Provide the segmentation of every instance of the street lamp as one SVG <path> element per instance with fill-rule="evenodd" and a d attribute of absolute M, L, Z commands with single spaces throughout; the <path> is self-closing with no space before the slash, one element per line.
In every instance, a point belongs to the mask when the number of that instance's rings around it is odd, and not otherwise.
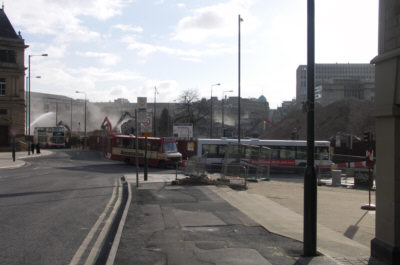
<path fill-rule="evenodd" d="M 225 93 L 233 92 L 233 90 L 226 90 L 228 91 L 223 91 L 222 100 L 222 127 L 221 126 L 222 133 L 222 137 L 225 137 L 224 122 L 224 108 L 226 100 L 226 96 Z"/>
<path fill-rule="evenodd" d="M 28 101 L 28 76 L 26 76 L 25 85 L 26 85 L 25 96 L 26 107 L 25 112 L 25 135 L 28 135 L 28 104 L 29 106 Z M 41 76 L 34 76 L 36 77 L 32 77 L 35 78 L 41 78 Z"/>
<path fill-rule="evenodd" d="M 240 110 L 241 92 L 241 52 L 240 46 L 241 48 L 241 38 L 240 40 L 241 34 L 241 28 L 240 26 L 243 21 L 239 13 L 238 18 L 238 143 L 240 143 L 241 134 L 240 133 L 241 130 L 240 125 L 240 116 L 241 112 Z"/>
<path fill-rule="evenodd" d="M 79 93 L 84 94 L 85 98 L 85 104 L 84 119 L 84 147 L 86 147 L 86 139 L 87 135 L 86 126 L 87 105 L 86 106 L 87 97 L 86 93 L 82 91 L 77 91 L 74 93 Z"/>
<path fill-rule="evenodd" d="M 211 96 L 210 100 L 211 104 L 211 112 L 210 127 L 210 139 L 212 138 L 213 124 L 213 107 L 212 92 L 212 88 L 215 86 L 219 86 L 222 84 L 219 83 L 211 85 Z"/>
<path fill-rule="evenodd" d="M 31 79 L 31 68 L 30 63 L 31 57 L 38 56 L 43 56 L 47 57 L 49 55 L 47 54 L 41 54 L 39 55 L 28 55 L 28 73 L 29 83 L 28 81 L 29 86 L 28 99 L 29 107 L 28 111 L 29 113 L 28 130 L 28 155 L 30 155 L 30 118 L 31 104 L 30 99 L 31 83 L 30 85 Z"/>

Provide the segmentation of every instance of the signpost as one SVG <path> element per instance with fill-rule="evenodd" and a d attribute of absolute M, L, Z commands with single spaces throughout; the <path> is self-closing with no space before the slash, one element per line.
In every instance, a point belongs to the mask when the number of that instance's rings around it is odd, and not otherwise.
<path fill-rule="evenodd" d="M 12 154 L 13 162 L 15 162 L 16 148 L 16 141 L 15 139 L 16 135 L 16 131 L 13 129 L 10 130 L 10 131 L 12 138 Z M 28 147 L 29 149 L 29 146 Z"/>

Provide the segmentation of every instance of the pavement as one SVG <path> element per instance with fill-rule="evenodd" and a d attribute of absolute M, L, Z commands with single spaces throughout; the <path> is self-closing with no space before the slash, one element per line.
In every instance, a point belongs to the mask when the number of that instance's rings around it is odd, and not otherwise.
<path fill-rule="evenodd" d="M 129 264 L 308 264 L 338 264 L 377 265 L 382 263 L 370 257 L 370 240 L 374 237 L 375 221 L 374 212 L 361 210 L 360 206 L 368 202 L 368 191 L 337 187 L 324 186 L 318 188 L 318 222 L 317 245 L 319 255 L 315 257 L 302 257 L 303 249 L 303 204 L 303 182 L 287 182 L 282 177 L 266 182 L 250 183 L 247 190 L 237 190 L 221 185 L 198 186 L 194 185 L 171 185 L 171 181 L 175 179 L 176 175 L 156 174 L 149 173 L 148 182 L 143 182 L 143 176 L 139 175 L 138 188 L 135 174 L 124 176 L 131 184 L 132 199 L 124 226 L 114 264 L 122 265 Z M 180 173 L 177 178 L 185 178 Z"/>
<path fill-rule="evenodd" d="M 183 174 L 171 174 L 169 170 L 153 173 L 150 170 L 147 182 L 143 181 L 143 173 L 139 174 L 136 186 L 136 174 L 126 174 L 126 178 L 131 187 L 131 199 L 121 233 L 119 234 L 112 264 L 222 264 L 268 264 L 299 264 L 379 265 L 383 264 L 370 257 L 370 241 L 375 235 L 375 212 L 359 209 L 368 202 L 368 191 L 348 188 L 349 185 L 334 187 L 327 185 L 318 187 L 318 222 L 317 243 L 318 257 L 302 257 L 303 249 L 303 184 L 301 180 L 286 181 L 293 176 L 273 178 L 269 181 L 249 183 L 247 190 L 236 190 L 224 185 L 172 185 L 172 180 L 186 178 Z M 0 169 L 10 169 L 27 165 L 30 159 L 53 154 L 50 150 L 41 150 L 41 154 L 28 155 L 26 151 L 16 153 L 16 161 L 13 162 L 11 153 L 0 153 Z M 375 192 L 371 196 L 371 203 L 375 203 Z"/>
<path fill-rule="evenodd" d="M 30 153 L 30 155 L 29 156 L 27 151 L 19 151 L 15 153 L 15 161 L 13 161 L 12 152 L 0 152 L 0 169 L 12 169 L 22 167 L 28 164 L 30 162 L 28 162 L 23 159 L 31 158 L 35 158 L 40 157 L 47 156 L 52 154 L 52 151 L 44 149 L 40 149 L 40 154 L 34 153 Z"/>

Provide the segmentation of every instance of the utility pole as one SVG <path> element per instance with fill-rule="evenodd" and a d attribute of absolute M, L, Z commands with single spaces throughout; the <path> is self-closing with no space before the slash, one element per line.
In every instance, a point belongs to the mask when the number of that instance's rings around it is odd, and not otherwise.
<path fill-rule="evenodd" d="M 240 117 L 241 115 L 240 103 L 241 99 L 241 26 L 241 22 L 244 22 L 239 13 L 238 18 L 238 131 L 238 143 L 240 143 L 241 133 Z"/>
<path fill-rule="evenodd" d="M 303 256 L 316 256 L 317 226 L 317 182 L 314 164 L 315 140 L 314 129 L 314 112 L 315 90 L 314 79 L 315 75 L 315 5 L 314 0 L 307 0 L 307 26 L 308 30 L 307 39 L 307 100 L 306 104 L 307 116 L 307 165 L 304 180 L 304 224 L 303 237 L 304 241 L 303 252 Z"/>
<path fill-rule="evenodd" d="M 153 137 L 156 137 L 156 94 L 158 94 L 158 92 L 156 86 L 154 88 L 154 106 L 153 121 Z"/>

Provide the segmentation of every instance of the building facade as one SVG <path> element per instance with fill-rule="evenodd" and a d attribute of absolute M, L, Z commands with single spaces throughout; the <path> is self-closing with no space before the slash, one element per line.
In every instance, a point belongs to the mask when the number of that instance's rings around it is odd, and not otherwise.
<path fill-rule="evenodd" d="M 12 26 L 5 13 L 3 7 L 0 11 L 0 147 L 9 146 L 11 141 L 11 136 L 15 134 L 18 138 L 24 136 L 25 118 L 25 106 L 24 83 L 24 73 L 25 69 L 24 64 L 24 52 L 27 47 L 24 42 L 20 34 L 17 34 Z"/>
<path fill-rule="evenodd" d="M 343 97 L 337 99 L 344 99 L 346 96 L 351 97 L 352 93 L 359 99 L 373 100 L 374 96 L 370 93 L 374 94 L 375 72 L 375 66 L 370 64 L 315 64 L 315 87 L 324 90 L 331 91 L 325 95 L 328 98 L 322 100 L 326 102 L 329 102 L 329 96 L 337 96 L 342 95 Z M 296 99 L 298 103 L 306 101 L 307 95 L 307 65 L 301 65 L 297 68 L 296 75 Z M 358 92 L 355 94 L 354 90 L 358 90 L 362 89 L 364 92 Z M 317 97 L 325 96 L 321 93 L 316 93 Z M 335 93 L 335 89 L 343 90 L 344 91 Z M 347 89 L 351 90 L 354 92 L 346 92 Z M 356 85 L 358 88 L 354 89 Z M 319 100 L 320 98 L 315 98 Z"/>

